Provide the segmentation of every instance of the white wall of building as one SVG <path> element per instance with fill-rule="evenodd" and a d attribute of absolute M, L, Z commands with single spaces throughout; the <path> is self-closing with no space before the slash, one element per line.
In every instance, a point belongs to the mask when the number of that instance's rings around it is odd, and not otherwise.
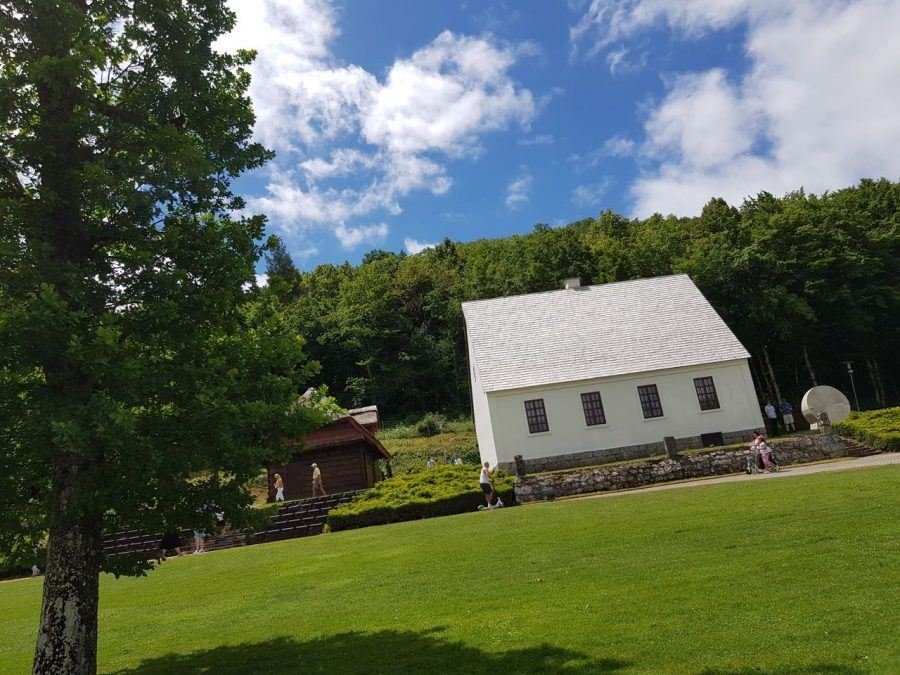
<path fill-rule="evenodd" d="M 678 438 L 698 436 L 702 433 L 738 431 L 763 427 L 763 422 L 746 359 L 695 367 L 674 369 L 533 388 L 488 393 L 486 397 L 488 412 L 478 408 L 484 403 L 476 403 L 475 423 L 483 461 L 509 463 L 517 453 L 528 459 L 658 442 L 668 435 Z M 523 401 L 537 398 L 544 400 L 550 431 L 543 433 L 529 434 Z M 580 393 L 600 391 L 607 424 L 599 426 L 586 426 Z M 656 383 L 664 415 L 660 418 L 644 419 L 636 387 Z M 713 378 L 720 406 L 717 410 L 701 411 L 692 378 L 706 376 Z M 473 380 L 473 398 L 477 401 L 484 394 Z"/>
<path fill-rule="evenodd" d="M 491 466 L 495 466 L 498 462 L 493 428 L 488 398 L 482 388 L 477 376 L 471 342 L 467 340 L 468 344 L 470 382 L 473 400 L 473 414 L 478 444 L 482 462 L 490 462 Z"/>

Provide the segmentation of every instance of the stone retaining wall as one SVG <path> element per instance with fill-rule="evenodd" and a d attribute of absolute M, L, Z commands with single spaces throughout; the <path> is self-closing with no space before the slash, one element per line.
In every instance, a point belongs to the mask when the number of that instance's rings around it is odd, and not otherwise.
<path fill-rule="evenodd" d="M 562 470 L 614 462 L 645 458 L 655 455 L 666 455 L 663 441 L 656 442 L 559 455 L 550 457 L 523 459 L 522 464 L 527 473 Z M 725 445 L 752 440 L 754 431 L 765 433 L 764 428 L 723 432 L 723 440 Z M 675 438 L 676 448 L 679 452 L 692 448 L 702 447 L 700 436 Z M 515 462 L 501 462 L 498 467 L 510 472 L 517 472 Z"/>
<path fill-rule="evenodd" d="M 678 480 L 735 473 L 745 471 L 747 452 L 746 447 L 700 452 L 670 459 L 666 458 L 611 466 L 600 466 L 553 473 L 535 474 L 517 478 L 515 486 L 516 500 L 521 503 L 567 496 L 632 488 Z M 847 448 L 837 435 L 816 435 L 789 438 L 782 441 L 771 441 L 778 462 L 781 466 L 847 456 Z"/>

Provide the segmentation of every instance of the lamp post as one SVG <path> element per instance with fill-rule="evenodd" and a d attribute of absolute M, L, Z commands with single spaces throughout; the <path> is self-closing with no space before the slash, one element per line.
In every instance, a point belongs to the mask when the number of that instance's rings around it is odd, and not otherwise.
<path fill-rule="evenodd" d="M 853 392 L 856 409 L 858 412 L 860 409 L 857 393 L 853 376 L 852 362 L 846 361 L 844 363 L 847 369 L 850 378 L 851 386 Z"/>

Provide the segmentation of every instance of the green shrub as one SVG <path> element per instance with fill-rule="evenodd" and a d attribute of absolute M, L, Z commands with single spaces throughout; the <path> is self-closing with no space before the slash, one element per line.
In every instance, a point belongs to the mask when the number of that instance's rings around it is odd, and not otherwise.
<path fill-rule="evenodd" d="M 422 437 L 417 428 L 424 419 L 413 419 L 400 420 L 387 423 L 376 434 L 380 440 L 384 441 L 390 439 L 410 439 Z M 455 433 L 474 432 L 474 424 L 471 418 L 461 418 L 454 420 L 443 420 L 442 433 Z M 443 415 L 438 416 L 444 419 Z"/>
<path fill-rule="evenodd" d="M 445 416 L 435 413 L 428 413 L 416 424 L 416 430 L 419 436 L 428 437 L 434 436 L 443 432 L 444 425 L 446 421 Z"/>
<path fill-rule="evenodd" d="M 370 491 L 355 498 L 350 502 L 330 512 L 328 522 L 331 530 L 336 531 L 390 523 L 456 514 L 475 510 L 485 500 L 478 484 L 479 472 L 474 466 L 459 466 L 445 465 L 417 473 L 397 476 L 379 483 Z M 504 502 L 511 505 L 514 495 L 514 478 L 499 472 L 495 475 L 495 486 Z"/>
<path fill-rule="evenodd" d="M 462 459 L 464 465 L 468 465 L 471 471 L 472 466 L 480 466 L 480 455 L 477 448 L 470 448 L 446 449 L 430 448 L 422 450 L 402 452 L 392 455 L 391 463 L 391 471 L 394 476 L 417 473 L 426 470 L 428 460 L 433 458 L 439 466 L 452 464 L 457 455 Z"/>
<path fill-rule="evenodd" d="M 392 456 L 391 465 L 393 475 L 413 473 L 424 470 L 428 459 L 434 458 L 438 464 L 451 464 L 457 455 L 467 464 L 481 464 L 476 436 L 471 430 L 452 433 L 445 433 L 430 437 L 398 438 L 384 438 L 379 431 L 379 437 Z"/>
<path fill-rule="evenodd" d="M 848 419 L 833 426 L 834 433 L 851 437 L 874 449 L 900 451 L 900 407 L 894 407 L 862 412 L 852 412 Z"/>

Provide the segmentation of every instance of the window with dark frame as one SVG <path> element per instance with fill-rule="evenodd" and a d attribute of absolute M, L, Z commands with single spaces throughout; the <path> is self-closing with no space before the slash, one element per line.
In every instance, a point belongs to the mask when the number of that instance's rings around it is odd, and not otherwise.
<path fill-rule="evenodd" d="M 535 399 L 533 400 L 527 400 L 524 402 L 529 433 L 549 432 L 549 426 L 543 399 Z"/>
<path fill-rule="evenodd" d="M 720 407 L 714 383 L 712 377 L 702 377 L 693 379 L 701 411 L 719 409 Z"/>
<path fill-rule="evenodd" d="M 599 392 L 589 392 L 587 393 L 582 393 L 581 396 L 586 426 L 591 426 L 607 424 L 600 394 Z"/>
<path fill-rule="evenodd" d="M 646 419 L 662 417 L 663 411 L 657 387 L 655 384 L 638 386 L 637 388 L 644 418 Z"/>

